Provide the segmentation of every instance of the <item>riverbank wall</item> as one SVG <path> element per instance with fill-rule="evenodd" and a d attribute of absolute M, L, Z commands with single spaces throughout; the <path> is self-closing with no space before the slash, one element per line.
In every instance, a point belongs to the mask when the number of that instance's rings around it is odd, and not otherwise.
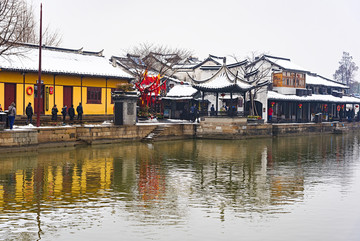
<path fill-rule="evenodd" d="M 356 122 L 348 123 L 309 123 L 287 124 L 248 124 L 243 121 L 234 120 L 230 120 L 202 121 L 202 123 L 162 125 L 157 124 L 126 126 L 116 126 L 110 125 L 106 126 L 96 125 L 70 127 L 43 127 L 19 130 L 11 130 L 0 131 L 0 151 L 5 152 L 18 150 L 67 146 L 111 143 L 129 141 L 139 141 L 144 140 L 162 126 L 161 131 L 157 131 L 156 137 L 150 141 L 159 141 L 198 138 L 199 139 L 239 139 L 271 137 L 311 134 L 332 133 L 345 133 L 360 129 L 360 123 Z"/>

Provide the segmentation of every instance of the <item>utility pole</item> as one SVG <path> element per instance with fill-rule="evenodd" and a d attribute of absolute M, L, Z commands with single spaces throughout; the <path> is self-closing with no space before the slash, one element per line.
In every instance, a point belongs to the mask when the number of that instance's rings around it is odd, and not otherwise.
<path fill-rule="evenodd" d="M 37 105 L 37 125 L 35 126 L 39 127 L 40 125 L 40 102 L 41 98 L 40 98 L 42 93 L 41 92 L 41 62 L 42 38 L 42 4 L 41 2 L 40 9 L 40 31 L 39 48 L 39 67 L 38 74 L 37 91 L 37 100 L 38 98 Z"/>

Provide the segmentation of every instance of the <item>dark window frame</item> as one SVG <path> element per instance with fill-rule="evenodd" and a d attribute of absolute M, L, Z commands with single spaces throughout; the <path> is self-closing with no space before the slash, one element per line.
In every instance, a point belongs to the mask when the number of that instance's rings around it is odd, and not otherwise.
<path fill-rule="evenodd" d="M 87 87 L 87 104 L 101 104 L 101 96 L 102 88 L 100 87 Z"/>

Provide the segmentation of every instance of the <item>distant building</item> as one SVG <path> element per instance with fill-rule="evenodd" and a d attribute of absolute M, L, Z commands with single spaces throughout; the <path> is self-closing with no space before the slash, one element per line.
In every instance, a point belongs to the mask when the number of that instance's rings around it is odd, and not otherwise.
<path fill-rule="evenodd" d="M 272 81 L 266 92 L 266 104 L 264 98 L 261 100 L 264 104 L 264 113 L 271 107 L 273 110 L 272 122 L 301 122 L 324 121 L 343 120 L 347 118 L 350 111 L 357 113 L 359 110 L 360 99 L 358 98 L 347 96 L 349 87 L 342 84 L 313 73 L 293 63 L 290 59 L 271 56 L 264 55 L 256 59 L 253 64 L 260 65 L 271 70 L 269 74 Z M 315 117 L 321 118 L 320 120 Z"/>
<path fill-rule="evenodd" d="M 82 103 L 85 115 L 98 114 L 113 114 L 113 104 L 111 98 L 111 91 L 114 90 L 119 83 L 128 83 L 134 78 L 127 73 L 117 68 L 114 68 L 108 60 L 102 55 L 102 51 L 98 52 L 90 52 L 88 51 L 42 46 L 42 86 L 40 98 L 40 114 L 51 115 L 51 109 L 55 103 L 60 108 L 65 105 L 69 106 L 72 104 L 76 107 L 80 101 Z M 38 106 L 37 89 L 39 50 L 37 45 L 23 44 L 13 50 L 21 54 L 0 57 L 0 104 L 7 109 L 11 102 L 15 102 L 17 107 L 17 114 L 24 115 L 26 105 L 31 101 L 37 113 Z"/>

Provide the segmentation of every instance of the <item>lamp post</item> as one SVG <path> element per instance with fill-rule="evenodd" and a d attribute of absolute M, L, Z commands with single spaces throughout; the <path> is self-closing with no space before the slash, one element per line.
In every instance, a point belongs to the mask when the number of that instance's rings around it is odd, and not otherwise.
<path fill-rule="evenodd" d="M 37 100 L 38 98 L 37 105 L 37 122 L 36 126 L 39 127 L 40 125 L 40 112 L 41 88 L 41 59 L 42 41 L 42 4 L 41 2 L 40 9 L 40 31 L 39 48 L 39 65 L 38 74 L 37 91 Z"/>

